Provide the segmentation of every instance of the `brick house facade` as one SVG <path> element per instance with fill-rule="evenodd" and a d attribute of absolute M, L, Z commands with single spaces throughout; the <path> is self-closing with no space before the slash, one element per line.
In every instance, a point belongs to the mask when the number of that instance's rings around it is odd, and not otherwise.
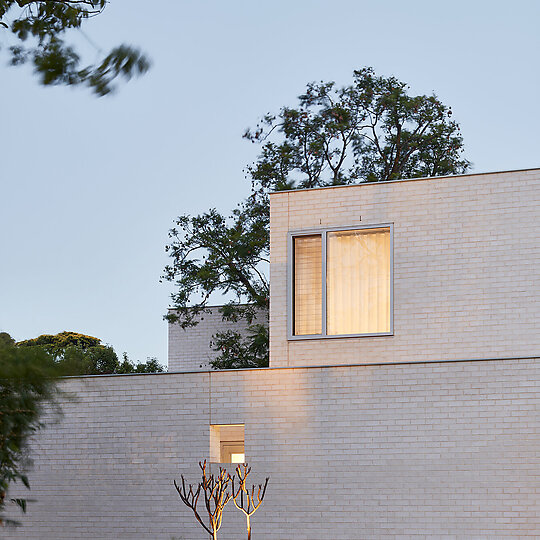
<path fill-rule="evenodd" d="M 540 169 L 275 193 L 271 195 L 271 234 L 270 369 L 214 372 L 176 362 L 175 373 L 71 378 L 63 386 L 77 397 L 64 403 L 64 418 L 38 435 L 33 447 L 34 466 L 30 474 L 32 503 L 21 527 L 7 533 L 6 539 L 203 539 L 206 534 L 178 499 L 171 482 L 182 473 L 195 480 L 198 460 L 208 458 L 218 468 L 220 426 L 242 426 L 244 458 L 254 467 L 254 481 L 270 475 L 267 499 L 254 518 L 254 537 L 276 540 L 464 538 L 469 539 L 537 538 L 540 527 L 540 398 Z M 361 242 L 364 234 L 375 231 L 390 238 L 375 265 L 391 269 L 370 288 L 386 313 L 374 331 L 350 330 L 333 330 L 330 322 L 335 276 L 347 276 L 351 269 L 333 269 L 329 254 L 335 237 L 352 231 Z M 236 540 L 244 535 L 242 517 L 228 507 L 219 538 Z M 296 237 L 311 237 L 315 249 L 296 252 Z M 346 289 L 338 301 L 351 306 L 352 290 Z M 306 313 L 311 330 L 302 329 L 301 313 Z"/>

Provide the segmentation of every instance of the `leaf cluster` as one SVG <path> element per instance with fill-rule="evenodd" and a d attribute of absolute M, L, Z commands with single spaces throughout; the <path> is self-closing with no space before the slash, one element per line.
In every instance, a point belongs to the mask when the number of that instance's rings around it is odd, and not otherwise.
<path fill-rule="evenodd" d="M 8 502 L 7 495 L 9 484 L 20 482 L 29 489 L 29 481 L 23 470 L 27 462 L 26 449 L 30 437 L 44 425 L 42 418 L 43 407 L 47 403 L 59 412 L 58 399 L 59 395 L 56 380 L 61 373 L 53 357 L 41 348 L 19 348 L 7 339 L 0 339 L 0 524 L 17 524 L 2 515 Z M 26 499 L 18 498 L 10 500 L 26 511 Z"/>
<path fill-rule="evenodd" d="M 251 322 L 258 308 L 267 309 L 269 300 L 269 284 L 262 267 L 268 264 L 269 245 L 268 216 L 254 211 L 246 206 L 240 206 L 228 219 L 213 209 L 198 216 L 180 216 L 175 221 L 175 227 L 169 231 L 169 244 L 165 247 L 172 260 L 171 264 L 166 266 L 162 279 L 173 282 L 177 288 L 172 297 L 176 311 L 166 316 L 170 322 L 179 322 L 184 329 L 197 324 L 196 317 L 207 311 L 206 307 L 213 293 L 218 292 L 234 296 L 235 300 L 221 311 L 226 321 L 244 318 Z"/>
<path fill-rule="evenodd" d="M 240 332 L 230 330 L 222 332 L 217 332 L 213 337 L 211 343 L 212 348 L 220 354 L 210 362 L 213 369 L 221 369 L 254 368 L 268 367 L 269 363 L 269 333 L 267 324 L 254 324 L 247 327 L 247 336 L 243 336 Z"/>
<path fill-rule="evenodd" d="M 41 335 L 36 338 L 21 341 L 16 344 L 20 347 L 29 347 L 40 346 L 56 357 L 60 356 L 68 347 L 76 347 L 84 351 L 89 350 L 100 345 L 102 341 L 98 338 L 80 333 L 64 331 L 54 335 L 48 334 Z"/>
<path fill-rule="evenodd" d="M 141 373 L 160 373 L 165 371 L 165 368 L 159 363 L 155 357 L 148 358 L 146 362 L 141 362 L 133 363 L 128 357 L 126 353 L 123 353 L 123 361 L 116 364 L 113 373 L 118 374 Z"/>
<path fill-rule="evenodd" d="M 74 48 L 65 41 L 65 35 L 70 31 L 79 31 L 86 20 L 102 13 L 109 2 L 104 0 L 0 0 L 0 42 L 12 43 L 9 47 L 11 65 L 32 64 L 43 85 L 84 85 L 90 87 L 94 93 L 100 96 L 106 95 L 115 89 L 114 80 L 120 77 L 128 80 L 134 76 L 142 75 L 150 68 L 150 61 L 139 49 L 123 44 L 115 47 L 96 64 L 81 66 L 81 58 Z"/>

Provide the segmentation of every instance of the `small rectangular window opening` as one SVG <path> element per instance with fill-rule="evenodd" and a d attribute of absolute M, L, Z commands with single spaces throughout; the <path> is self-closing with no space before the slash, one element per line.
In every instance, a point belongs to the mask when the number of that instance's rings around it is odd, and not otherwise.
<path fill-rule="evenodd" d="M 220 463 L 245 463 L 244 438 L 244 424 L 220 424 L 220 425 L 210 425 L 210 461 Z"/>

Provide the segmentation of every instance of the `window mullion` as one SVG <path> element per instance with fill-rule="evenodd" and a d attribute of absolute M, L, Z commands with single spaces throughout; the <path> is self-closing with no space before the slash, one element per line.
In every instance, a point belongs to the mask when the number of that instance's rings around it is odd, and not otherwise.
<path fill-rule="evenodd" d="M 327 264 L 327 233 L 325 230 L 322 234 L 321 242 L 322 246 L 321 254 L 322 258 L 321 270 L 322 274 L 321 280 L 322 290 L 322 307 L 321 305 L 322 313 L 322 320 L 321 318 L 322 326 L 321 331 L 323 336 L 327 336 L 327 316 L 326 301 L 327 297 L 326 293 L 327 285 L 326 287 Z"/>

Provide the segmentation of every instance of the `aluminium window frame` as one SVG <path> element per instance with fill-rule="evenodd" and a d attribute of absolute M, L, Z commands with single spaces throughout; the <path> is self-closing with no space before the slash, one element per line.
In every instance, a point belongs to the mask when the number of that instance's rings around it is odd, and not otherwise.
<path fill-rule="evenodd" d="M 325 227 L 291 230 L 287 232 L 287 341 L 297 341 L 319 339 L 330 339 L 394 336 L 394 222 L 384 223 Z M 349 334 L 327 335 L 327 238 L 329 232 L 369 229 L 382 229 L 389 228 L 390 236 L 390 328 L 388 332 Z M 294 335 L 294 238 L 302 236 L 314 236 L 321 235 L 321 255 L 322 259 L 321 270 L 322 299 L 321 303 L 322 315 L 321 334 Z"/>

